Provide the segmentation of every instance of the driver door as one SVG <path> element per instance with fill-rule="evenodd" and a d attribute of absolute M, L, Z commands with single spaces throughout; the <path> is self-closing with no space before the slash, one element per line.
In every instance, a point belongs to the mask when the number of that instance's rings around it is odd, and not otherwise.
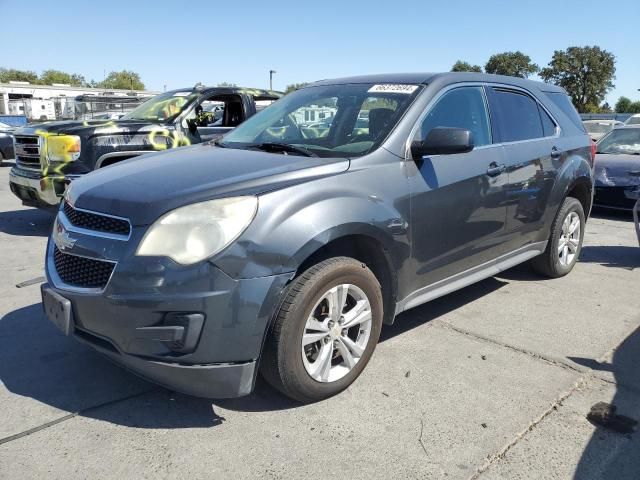
<path fill-rule="evenodd" d="M 434 127 L 455 127 L 470 130 L 473 137 L 474 149 L 466 153 L 431 155 L 408 161 L 411 196 L 411 220 L 412 256 L 415 263 L 415 290 L 425 287 L 491 260 L 500 254 L 505 233 L 506 211 L 506 190 L 508 186 L 508 176 L 506 171 L 496 173 L 495 167 L 505 164 L 502 146 L 492 144 L 491 127 L 485 93 L 482 86 L 467 86 L 450 89 L 440 96 L 426 114 L 412 140 L 423 140 Z"/>

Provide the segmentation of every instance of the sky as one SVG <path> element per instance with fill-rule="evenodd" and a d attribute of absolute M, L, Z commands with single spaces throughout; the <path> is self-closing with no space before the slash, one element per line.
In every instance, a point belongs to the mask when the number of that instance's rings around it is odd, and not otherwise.
<path fill-rule="evenodd" d="M 103 80 L 104 72 L 126 69 L 138 72 L 149 90 L 160 90 L 192 86 L 198 82 L 210 85 L 228 81 L 246 87 L 265 88 L 269 86 L 269 70 L 275 70 L 273 88 L 283 90 L 288 84 L 360 74 L 394 72 L 425 72 L 448 71 L 457 59 L 484 66 L 490 55 L 505 51 L 521 50 L 541 67 L 547 65 L 555 51 L 572 46 L 597 45 L 617 56 L 615 86 L 606 99 L 613 105 L 620 95 L 640 100 L 640 49 L 635 30 L 640 23 L 640 0 L 619 0 L 607 3 L 600 0 L 539 0 L 532 2 L 517 0 L 448 0 L 435 2 L 426 0 L 360 1 L 351 0 L 245 1 L 122 1 L 96 2 L 80 1 L 0 0 L 0 67 L 40 71 L 51 68 L 81 74 L 87 79 Z"/>

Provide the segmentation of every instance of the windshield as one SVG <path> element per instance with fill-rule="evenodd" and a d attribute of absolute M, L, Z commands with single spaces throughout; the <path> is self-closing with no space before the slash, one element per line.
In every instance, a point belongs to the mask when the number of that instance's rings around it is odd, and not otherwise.
<path fill-rule="evenodd" d="M 395 126 L 419 91 L 420 85 L 383 84 L 343 84 L 338 85 L 307 87 L 287 95 L 268 108 L 260 112 L 223 137 L 220 146 L 232 148 L 260 148 L 275 153 L 304 154 L 322 157 L 357 157 L 368 153 L 378 147 Z M 274 143 L 280 147 L 274 149 Z"/>
<path fill-rule="evenodd" d="M 640 116 L 635 116 L 635 115 L 631 117 L 625 122 L 625 124 L 630 125 L 635 125 L 640 124 Z"/>
<path fill-rule="evenodd" d="M 597 153 L 616 154 L 636 154 L 640 155 L 640 128 L 620 128 L 612 131 L 597 144 Z"/>
<path fill-rule="evenodd" d="M 154 122 L 169 122 L 176 118 L 199 94 L 191 90 L 177 91 L 169 92 L 153 97 L 122 117 L 123 120 L 142 120 Z"/>
<path fill-rule="evenodd" d="M 613 129 L 614 124 L 610 123 L 591 123 L 585 122 L 584 125 L 588 133 L 592 134 L 593 133 L 606 133 Z"/>

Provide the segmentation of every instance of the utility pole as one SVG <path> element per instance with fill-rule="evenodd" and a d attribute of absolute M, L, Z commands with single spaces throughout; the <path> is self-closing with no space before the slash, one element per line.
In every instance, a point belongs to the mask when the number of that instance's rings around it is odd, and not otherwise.
<path fill-rule="evenodd" d="M 269 70 L 269 75 L 270 81 L 269 79 L 270 85 L 270 90 L 273 90 L 272 80 L 273 78 L 273 74 L 278 73 L 274 70 Z"/>

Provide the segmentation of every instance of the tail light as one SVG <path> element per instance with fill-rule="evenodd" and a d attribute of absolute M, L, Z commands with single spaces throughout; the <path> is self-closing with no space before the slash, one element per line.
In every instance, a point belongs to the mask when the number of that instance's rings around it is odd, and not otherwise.
<path fill-rule="evenodd" d="M 597 150 L 596 142 L 592 140 L 591 143 L 591 166 L 593 167 L 595 162 L 595 158 Z"/>

